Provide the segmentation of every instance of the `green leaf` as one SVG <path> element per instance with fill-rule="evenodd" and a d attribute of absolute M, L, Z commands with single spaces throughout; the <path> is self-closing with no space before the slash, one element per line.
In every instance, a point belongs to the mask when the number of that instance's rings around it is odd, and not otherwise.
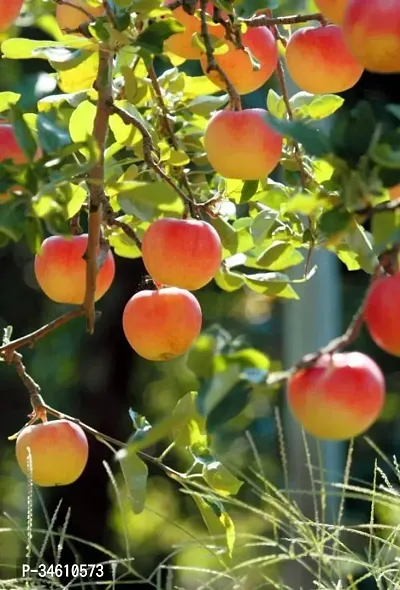
<path fill-rule="evenodd" d="M 208 413 L 206 421 L 206 429 L 209 434 L 213 434 L 226 424 L 226 423 L 235 418 L 245 409 L 249 402 L 252 388 L 248 381 L 245 381 L 240 378 L 239 382 L 234 385 L 226 392 L 224 396 L 214 408 Z"/>
<path fill-rule="evenodd" d="M 217 285 L 222 289 L 227 292 L 231 292 L 235 291 L 239 289 L 243 286 L 245 282 L 241 275 L 237 273 L 222 265 L 218 271 L 214 279 Z"/>
<path fill-rule="evenodd" d="M 220 96 L 199 96 L 190 101 L 186 106 L 192 112 L 197 115 L 208 118 L 212 112 L 220 109 L 227 104 L 229 99 L 228 95 L 225 94 Z"/>
<path fill-rule="evenodd" d="M 342 97 L 335 95 L 328 94 L 315 97 L 313 101 L 309 104 L 308 111 L 310 117 L 315 120 L 322 119 L 332 115 L 343 105 L 344 101 Z"/>
<path fill-rule="evenodd" d="M 201 379 L 210 379 L 213 373 L 213 361 L 216 351 L 217 342 L 213 335 L 202 332 L 190 350 L 186 361 L 189 369 L 194 372 L 197 377 Z"/>
<path fill-rule="evenodd" d="M 330 144 L 329 139 L 322 131 L 298 122 L 280 120 L 269 116 L 268 122 L 274 129 L 283 135 L 289 137 L 302 144 L 309 155 L 320 157 L 326 156 L 332 151 Z"/>
<path fill-rule="evenodd" d="M 69 123 L 69 132 L 74 143 L 83 142 L 93 135 L 94 121 L 96 114 L 96 106 L 87 100 L 85 100 L 77 106 L 72 113 Z"/>
<path fill-rule="evenodd" d="M 256 245 L 258 246 L 263 244 L 273 226 L 277 221 L 280 212 L 265 206 L 264 210 L 257 214 L 253 221 L 251 228 L 251 234 Z"/>
<path fill-rule="evenodd" d="M 49 184 L 44 186 L 32 200 L 33 209 L 36 215 L 41 218 L 45 218 L 55 213 L 61 213 L 68 219 L 74 216 L 81 208 L 87 197 L 87 191 L 83 187 L 69 183 L 61 184 Z"/>
<path fill-rule="evenodd" d="M 139 514 L 143 511 L 145 504 L 147 488 L 148 470 L 147 465 L 135 453 L 117 457 L 119 458 L 123 474 L 132 503 L 132 509 L 135 514 Z"/>
<path fill-rule="evenodd" d="M 224 370 L 215 373 L 209 381 L 201 386 L 198 393 L 197 402 L 199 411 L 201 415 L 207 418 L 211 413 L 225 398 L 230 391 L 238 382 L 240 378 L 241 367 L 237 363 L 226 366 L 224 365 Z"/>
<path fill-rule="evenodd" d="M 197 396 L 197 392 L 189 392 L 179 400 L 174 409 L 173 413 L 179 420 L 179 427 L 174 429 L 175 444 L 187 447 L 198 447 L 202 445 L 207 447 L 208 443 L 208 438 L 205 429 L 205 419 L 199 414 L 196 402 Z"/>
<path fill-rule="evenodd" d="M 244 482 L 235 477 L 223 464 L 217 461 L 203 465 L 202 474 L 206 482 L 214 491 L 223 496 L 227 496 L 236 495 L 239 491 Z"/>
<path fill-rule="evenodd" d="M 11 200 L 0 205 L 0 237 L 5 236 L 9 239 L 18 242 L 23 236 L 26 211 L 26 207 L 25 204 L 15 200 Z"/>
<path fill-rule="evenodd" d="M 7 110 L 18 102 L 21 96 L 21 95 L 14 92 L 6 91 L 2 92 L 0 92 L 0 113 L 5 111 Z"/>
<path fill-rule="evenodd" d="M 223 248 L 230 254 L 235 254 L 237 251 L 239 242 L 239 238 L 238 234 L 232 226 L 224 219 L 220 217 L 214 217 L 216 218 L 211 218 L 210 223 L 216 230 L 220 236 Z"/>
<path fill-rule="evenodd" d="M 241 191 L 240 204 L 247 203 L 257 192 L 258 187 L 259 185 L 259 181 L 257 180 L 251 180 L 249 181 L 245 181 L 244 183 Z"/>
<path fill-rule="evenodd" d="M 340 206 L 339 206 L 331 210 L 326 211 L 322 214 L 319 220 L 319 230 L 328 237 L 340 232 L 344 231 L 347 229 L 353 218 L 351 213 L 347 210 Z"/>
<path fill-rule="evenodd" d="M 135 41 L 135 45 L 144 49 L 155 55 L 162 54 L 164 41 L 174 34 L 183 32 L 186 28 L 174 18 L 170 18 L 150 24 L 143 32 L 139 34 Z"/>
<path fill-rule="evenodd" d="M 273 271 L 279 271 L 297 265 L 303 261 L 304 259 L 303 255 L 297 250 L 290 243 L 282 241 L 276 241 L 263 252 L 257 259 L 257 265 Z"/>
<path fill-rule="evenodd" d="M 364 271 L 370 274 L 374 273 L 379 263 L 378 259 L 374 251 L 373 244 L 371 239 L 371 235 L 360 225 L 358 224 L 349 230 L 346 235 L 346 240 L 351 250 L 357 254 L 357 260 Z"/>
<path fill-rule="evenodd" d="M 235 527 L 233 521 L 225 510 L 222 504 L 218 503 L 218 510 L 213 509 L 210 505 L 210 503 L 205 501 L 204 499 L 197 495 L 191 495 L 197 506 L 214 543 L 220 543 L 222 537 L 225 543 L 225 549 L 230 559 L 232 557 L 235 541 Z"/>
<path fill-rule="evenodd" d="M 329 94 L 325 95 L 316 95 L 301 91 L 294 95 L 290 100 L 290 104 L 295 118 L 310 118 L 316 120 L 325 118 L 333 114 L 343 105 L 344 99 L 336 95 Z"/>
<path fill-rule="evenodd" d="M 240 273 L 245 279 L 246 285 L 252 290 L 258 293 L 261 293 L 270 297 L 277 297 L 291 299 L 300 299 L 290 284 L 291 281 L 288 276 L 284 274 L 275 272 L 271 272 L 269 273 L 265 273 L 249 274 L 247 275 Z"/>
<path fill-rule="evenodd" d="M 53 117 L 43 114 L 39 114 L 37 119 L 38 137 L 40 144 L 46 152 L 50 153 L 58 151 L 60 148 L 71 144 L 71 138 L 68 132 L 64 129 L 60 127 Z"/>
<path fill-rule="evenodd" d="M 63 41 L 43 41 L 19 38 L 7 39 L 1 43 L 1 49 L 4 58 L 13 59 L 33 59 L 38 57 L 37 53 L 39 49 L 50 48 L 83 48 L 88 46 L 88 42 L 87 39 L 74 36 L 69 37 L 63 37 Z M 47 59 L 47 56 L 41 55 L 41 59 Z"/>
<path fill-rule="evenodd" d="M 180 150 L 171 149 L 170 154 L 168 159 L 168 163 L 173 166 L 181 167 L 184 166 L 190 162 L 190 159 L 184 151 Z"/>
<path fill-rule="evenodd" d="M 279 119 L 283 119 L 286 114 L 286 108 L 285 103 L 283 97 L 277 94 L 274 89 L 269 89 L 267 96 L 267 108 L 271 115 Z"/>
<path fill-rule="evenodd" d="M 134 454 L 141 450 L 153 445 L 160 440 L 170 435 L 172 431 L 185 422 L 185 417 L 178 415 L 172 415 L 147 430 L 140 436 L 135 438 L 135 433 L 129 441 L 126 449 L 122 449 L 117 453 L 118 459 L 127 455 Z"/>
<path fill-rule="evenodd" d="M 30 216 L 25 219 L 23 227 L 23 231 L 25 239 L 32 253 L 35 254 L 39 253 L 43 237 L 42 225 L 37 217 Z"/>
<path fill-rule="evenodd" d="M 183 204 L 176 192 L 165 181 L 149 182 L 130 181 L 126 182 L 117 182 L 107 186 L 107 193 L 111 196 L 115 195 L 122 210 L 126 213 L 134 216 L 144 221 L 148 221 L 153 220 L 157 213 L 166 213 L 178 216 L 183 213 Z"/>
<path fill-rule="evenodd" d="M 42 58 L 47 59 L 53 68 L 58 71 L 64 71 L 72 69 L 76 67 L 91 56 L 93 52 L 88 50 L 78 49 L 71 50 L 64 47 L 46 47 L 33 50 L 33 56 L 36 58 Z"/>
<path fill-rule="evenodd" d="M 37 145 L 33 134 L 24 118 L 22 111 L 18 107 L 14 106 L 11 111 L 10 115 L 10 119 L 12 123 L 18 143 L 19 144 L 30 161 L 34 161 L 33 160 L 37 151 Z"/>

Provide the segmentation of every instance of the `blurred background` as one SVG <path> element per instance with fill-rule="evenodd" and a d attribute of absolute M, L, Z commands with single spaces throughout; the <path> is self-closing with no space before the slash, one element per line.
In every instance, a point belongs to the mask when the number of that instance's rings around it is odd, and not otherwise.
<path fill-rule="evenodd" d="M 116 279 L 112 288 L 97 305 L 103 314 L 92 337 L 85 333 L 83 320 L 77 319 L 39 341 L 33 350 L 23 349 L 25 365 L 40 385 L 47 403 L 118 439 L 126 440 L 133 431 L 128 409 L 132 408 L 154 423 L 166 416 L 182 396 L 193 389 L 194 375 L 186 368 L 184 359 L 162 363 L 147 362 L 134 354 L 124 337 L 121 324 L 122 311 L 128 299 L 144 286 L 145 271 L 140 260 L 117 259 Z M 169 554 L 176 552 L 169 562 L 182 568 L 177 574 L 178 586 L 188 590 L 202 587 L 202 577 L 184 567 L 215 567 L 214 558 L 194 540 L 206 537 L 206 529 L 190 498 L 179 492 L 180 487 L 151 464 L 146 508 L 141 515 L 134 515 L 128 503 L 121 502 L 103 464 L 106 460 L 115 472 L 117 486 L 120 480 L 111 452 L 102 444 L 90 438 L 89 464 L 80 479 L 67 488 L 34 491 L 34 529 L 48 529 L 48 521 L 62 499 L 54 527 L 55 531 L 69 518 L 67 529 L 70 539 L 65 547 L 62 563 L 74 563 L 78 554 L 81 563 L 95 563 L 110 558 L 111 554 L 134 559 L 133 567 L 146 579 Z M 321 273 L 299 289 L 300 302 L 278 304 L 250 291 L 225 293 L 213 283 L 197 293 L 204 314 L 204 329 L 216 324 L 286 366 L 340 334 L 350 321 L 362 300 L 369 278 L 364 272 L 349 272 L 345 266 L 330 257 L 316 254 Z M 13 444 L 6 439 L 22 426 L 30 410 L 28 394 L 12 368 L 0 364 L 0 529 L 13 529 L 0 532 L 0 580 L 19 575 L 25 552 L 27 482 L 16 464 Z M 39 290 L 33 274 L 33 255 L 23 242 L 0 248 L 0 329 L 12 324 L 15 338 L 30 332 L 64 312 L 66 308 L 48 301 Z M 278 395 L 260 399 L 255 415 L 248 415 L 246 425 L 257 444 L 265 477 L 278 487 L 284 485 L 274 408 L 280 407 L 284 421 L 292 488 L 303 489 L 309 485 L 309 477 L 298 433 L 286 412 L 283 388 Z M 399 454 L 400 381 L 398 360 L 377 349 L 364 329 L 356 342 L 356 349 L 372 356 L 384 371 L 387 381 L 387 404 L 379 422 L 367 434 L 388 457 Z M 32 59 L 23 62 L 0 60 L 0 89 L 23 93 L 23 108 L 34 111 L 38 98 L 55 93 L 55 84 L 46 61 Z M 365 74 L 355 88 L 344 94 L 344 109 L 350 109 L 358 100 L 400 102 L 400 77 Z M 350 478 L 358 482 L 371 482 L 376 453 L 361 436 L 356 442 Z M 234 508 L 231 513 L 238 532 L 247 532 L 268 537 L 273 535 L 265 520 Z M 333 443 L 324 448 L 325 465 L 332 480 L 341 481 L 347 450 L 345 444 Z M 368 523 L 370 506 L 356 499 L 347 499 L 344 523 Z M 15 35 L 37 39 L 49 39 L 44 27 L 36 26 L 28 11 L 15 26 Z M 312 2 L 283 2 L 282 15 L 313 10 Z M 244 99 L 244 107 L 264 106 L 267 89 L 275 84 L 273 79 L 270 85 Z M 263 548 L 255 550 L 239 539 L 237 560 L 244 560 L 263 552 Z M 384 523 L 400 524 L 400 514 L 382 508 L 376 516 Z M 300 588 L 300 575 L 293 566 L 285 574 L 292 589 Z M 170 466 L 183 470 L 187 467 L 179 455 L 171 453 Z M 256 584 L 249 573 L 241 588 L 255 588 Z M 239 497 L 249 503 L 259 501 L 245 490 Z M 197 63 L 186 62 L 181 68 L 196 74 Z M 351 539 L 356 552 L 364 552 L 363 541 Z M 50 541 L 44 553 L 48 561 L 53 562 L 53 550 Z M 155 577 L 138 585 L 144 588 L 156 587 Z M 358 586 L 362 590 L 377 588 L 374 583 L 366 581 Z M 267 575 L 273 578 L 279 573 L 277 567 L 269 565 Z M 244 453 L 249 451 L 244 443 L 234 448 Z M 37 534 L 36 544 L 40 547 L 44 535 Z M 158 68 L 159 73 L 168 66 L 160 62 Z M 97 547 L 104 547 L 111 553 L 107 554 Z M 26 7 L 35 7 L 36 0 Z M 310 510 L 306 500 L 304 510 Z"/>

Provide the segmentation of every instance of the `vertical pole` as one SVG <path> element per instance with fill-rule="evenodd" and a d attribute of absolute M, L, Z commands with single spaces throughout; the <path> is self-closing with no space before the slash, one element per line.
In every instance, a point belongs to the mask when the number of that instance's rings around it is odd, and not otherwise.
<path fill-rule="evenodd" d="M 299 285 L 297 289 L 300 300 L 284 304 L 283 315 L 283 353 L 285 367 L 290 367 L 300 359 L 303 355 L 314 351 L 325 345 L 341 333 L 341 281 L 338 262 L 335 256 L 327 251 L 317 250 L 312 254 L 312 264 L 318 266 L 317 272 L 309 282 Z M 283 418 L 285 439 L 287 450 L 290 489 L 296 491 L 311 490 L 311 482 L 301 428 L 293 418 L 285 400 Z M 320 441 L 325 483 L 340 481 L 344 469 L 345 451 L 343 443 Z M 312 575 L 298 563 L 290 563 L 285 573 L 285 583 L 294 590 L 309 590 L 314 587 Z M 293 497 L 306 518 L 315 519 L 313 497 L 309 494 L 300 494 L 295 493 Z M 307 436 L 315 480 L 320 480 L 319 463 L 316 439 Z M 333 522 L 337 514 L 338 500 L 328 494 L 326 514 L 326 521 Z M 318 494 L 319 485 L 315 485 Z"/>

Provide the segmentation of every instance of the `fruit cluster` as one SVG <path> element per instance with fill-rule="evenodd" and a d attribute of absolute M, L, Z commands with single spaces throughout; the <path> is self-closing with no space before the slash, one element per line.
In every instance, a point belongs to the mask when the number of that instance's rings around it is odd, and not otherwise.
<path fill-rule="evenodd" d="M 190 291 L 198 290 L 212 280 L 221 265 L 222 249 L 219 235 L 211 225 L 203 221 L 162 218 L 152 223 L 145 232 L 142 243 L 142 253 L 143 261 L 157 288 L 153 290 L 143 290 L 135 294 L 127 303 L 123 313 L 123 329 L 129 343 L 136 352 L 146 359 L 156 361 L 168 360 L 185 353 L 200 333 L 202 322 L 200 304 Z M 86 283 L 86 264 L 84 258 L 88 235 L 84 234 L 69 238 L 54 236 L 45 239 L 35 259 L 35 275 L 41 288 L 47 296 L 55 302 L 78 305 L 83 303 Z M 95 299 L 99 300 L 110 288 L 114 278 L 115 266 L 113 253 L 109 250 L 97 276 Z"/>

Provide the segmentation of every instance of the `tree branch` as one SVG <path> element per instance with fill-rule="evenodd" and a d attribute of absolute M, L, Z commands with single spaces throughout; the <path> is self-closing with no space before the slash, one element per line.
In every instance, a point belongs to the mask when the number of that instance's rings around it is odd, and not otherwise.
<path fill-rule="evenodd" d="M 268 376 L 266 381 L 267 385 L 274 385 L 285 382 L 296 372 L 300 369 L 312 366 L 322 355 L 339 352 L 354 342 L 358 336 L 364 322 L 364 312 L 369 290 L 368 289 L 360 306 L 354 315 L 346 331 L 339 337 L 332 340 L 325 346 L 313 353 L 306 354 L 294 365 L 289 369 L 285 371 L 272 373 Z M 381 266 L 379 265 L 371 279 L 371 284 L 384 272 Z"/>
<path fill-rule="evenodd" d="M 94 86 L 98 93 L 97 108 L 94 123 L 94 136 L 99 148 L 99 159 L 88 175 L 89 195 L 88 238 L 87 248 L 84 256 L 86 263 L 86 287 L 83 305 L 86 315 L 88 332 L 93 334 L 95 318 L 95 302 L 96 282 L 99 265 L 97 259 L 97 253 L 100 246 L 100 231 L 102 220 L 102 200 L 104 180 L 104 153 L 108 129 L 108 125 L 110 112 L 108 106 L 109 101 L 112 100 L 112 56 L 106 48 L 101 47 L 99 54 L 99 66 L 96 80 Z"/>
<path fill-rule="evenodd" d="M 63 325 L 76 318 L 83 316 L 86 311 L 82 308 L 78 308 L 66 313 L 31 333 L 12 341 L 10 341 L 0 346 L 0 355 L 4 355 L 10 351 L 14 351 L 25 346 L 33 347 L 36 342 L 54 330 Z M 99 316 L 100 312 L 98 312 Z"/>
<path fill-rule="evenodd" d="M 265 26 L 270 27 L 282 25 L 287 25 L 305 23 L 309 21 L 318 21 L 322 24 L 326 24 L 326 20 L 321 13 L 310 13 L 312 14 L 285 16 L 273 18 L 265 15 L 256 16 L 248 19 L 240 19 L 240 22 L 244 22 L 248 27 L 256 27 Z"/>
<path fill-rule="evenodd" d="M 196 207 L 201 207 L 201 204 L 194 203 L 168 175 L 158 163 L 154 160 L 153 153 L 155 149 L 153 145 L 151 135 L 144 125 L 138 120 L 125 111 L 121 109 L 113 103 L 112 99 L 109 99 L 107 106 L 110 114 L 116 114 L 128 125 L 132 125 L 141 132 L 143 139 L 143 152 L 144 160 L 150 168 L 154 170 L 159 177 L 165 181 L 168 185 L 172 187 L 175 191 L 185 203 L 192 205 Z"/>
<path fill-rule="evenodd" d="M 148 68 L 149 77 L 156 97 L 156 98 L 161 114 L 162 121 L 166 134 L 169 138 L 175 150 L 179 150 L 179 145 L 169 118 L 169 113 L 163 97 L 161 88 L 153 65 Z M 198 217 L 194 205 L 194 199 L 188 178 L 183 168 L 181 171 L 181 179 L 189 197 L 191 202 L 187 201 L 188 208 L 192 217 Z"/>
<path fill-rule="evenodd" d="M 241 110 L 241 100 L 239 95 L 235 88 L 225 73 L 216 61 L 213 48 L 208 29 L 207 19 L 206 18 L 208 0 L 200 0 L 201 35 L 203 39 L 206 51 L 207 65 L 207 72 L 216 71 L 224 83 L 230 98 L 230 102 L 233 110 Z"/>
<path fill-rule="evenodd" d="M 400 208 L 400 198 L 397 199 L 380 203 L 374 207 L 369 206 L 359 209 L 354 210 L 353 213 L 359 215 L 366 215 L 369 217 L 373 215 L 388 211 L 393 211 Z"/>

